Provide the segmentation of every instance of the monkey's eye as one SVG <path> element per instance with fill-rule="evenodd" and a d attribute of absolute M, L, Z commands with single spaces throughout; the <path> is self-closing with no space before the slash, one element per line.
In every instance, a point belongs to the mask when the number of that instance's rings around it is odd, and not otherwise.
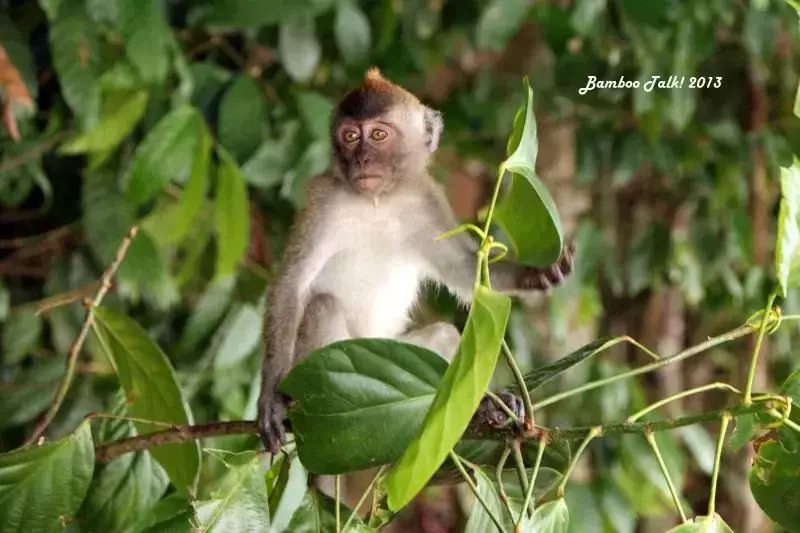
<path fill-rule="evenodd" d="M 342 136 L 345 142 L 350 143 L 355 142 L 359 137 L 359 133 L 355 130 L 350 129 L 344 132 Z"/>
<path fill-rule="evenodd" d="M 373 140 L 378 141 L 382 141 L 386 139 L 388 135 L 386 131 L 382 129 L 376 128 L 371 132 L 370 136 Z"/>

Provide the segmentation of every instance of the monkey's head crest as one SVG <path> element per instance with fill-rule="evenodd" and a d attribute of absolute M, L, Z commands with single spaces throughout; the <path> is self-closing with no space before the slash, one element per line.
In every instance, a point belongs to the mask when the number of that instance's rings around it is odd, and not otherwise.
<path fill-rule="evenodd" d="M 392 98 L 393 103 L 420 104 L 419 100 L 416 96 L 399 86 L 386 79 L 381 73 L 378 67 L 371 67 L 366 73 L 362 83 L 362 87 L 375 93 L 388 95 Z"/>

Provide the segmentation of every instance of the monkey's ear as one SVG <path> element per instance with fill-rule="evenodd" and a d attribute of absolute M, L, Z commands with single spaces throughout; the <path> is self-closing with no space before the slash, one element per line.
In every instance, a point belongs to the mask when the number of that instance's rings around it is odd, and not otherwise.
<path fill-rule="evenodd" d="M 425 138 L 425 143 L 428 150 L 431 153 L 435 152 L 438 147 L 440 138 L 443 128 L 443 121 L 441 112 L 432 108 L 424 107 L 424 114 Z"/>

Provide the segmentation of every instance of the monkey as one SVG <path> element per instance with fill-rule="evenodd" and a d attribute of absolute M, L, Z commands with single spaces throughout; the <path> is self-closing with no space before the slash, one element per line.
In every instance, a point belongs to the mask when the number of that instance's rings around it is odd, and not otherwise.
<path fill-rule="evenodd" d="M 446 286 L 464 307 L 471 303 L 478 248 L 477 239 L 464 232 L 440 241 L 435 238 L 458 224 L 443 189 L 427 170 L 443 131 L 442 113 L 422 103 L 416 96 L 385 78 L 377 67 L 369 68 L 360 85 L 349 90 L 332 112 L 330 126 L 332 161 L 330 172 L 308 179 L 304 202 L 292 226 L 278 272 L 269 287 L 263 325 L 263 358 L 258 414 L 258 431 L 269 453 L 277 453 L 285 439 L 283 423 L 290 400 L 277 390 L 280 381 L 307 353 L 337 341 L 356 338 L 390 338 L 427 348 L 450 360 L 455 353 L 461 336 L 454 325 L 439 321 L 416 330 L 409 317 L 426 281 Z M 557 262 L 545 268 L 526 266 L 508 259 L 490 264 L 491 288 L 512 296 L 523 296 L 535 291 L 549 291 L 573 271 L 574 243 L 564 247 Z"/>

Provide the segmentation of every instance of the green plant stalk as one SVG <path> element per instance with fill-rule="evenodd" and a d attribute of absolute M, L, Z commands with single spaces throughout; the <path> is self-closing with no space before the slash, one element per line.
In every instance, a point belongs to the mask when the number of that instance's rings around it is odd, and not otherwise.
<path fill-rule="evenodd" d="M 562 498 L 564 497 L 565 489 L 570 477 L 582 454 L 590 442 L 596 437 L 602 435 L 602 426 L 593 426 L 589 431 L 581 443 L 563 476 L 562 480 L 558 486 L 556 493 L 557 497 Z"/>
<path fill-rule="evenodd" d="M 451 450 L 449 453 L 452 460 L 457 467 L 465 481 L 473 492 L 476 498 L 490 517 L 500 532 L 500 533 L 504 533 L 502 524 L 489 507 L 487 503 L 480 494 L 477 487 L 463 465 L 458 455 Z"/>
<path fill-rule="evenodd" d="M 765 412 L 771 416 L 777 419 L 782 420 L 782 424 L 788 427 L 800 435 L 800 426 L 791 420 L 787 418 L 782 414 L 776 410 L 772 409 Z"/>
<path fill-rule="evenodd" d="M 766 332 L 770 312 L 774 301 L 777 295 L 774 290 L 769 297 L 762 316 L 755 346 L 751 359 L 746 382 L 743 399 L 743 405 L 750 405 L 752 402 L 752 390 L 757 364 L 759 354 L 763 338 Z"/>
<path fill-rule="evenodd" d="M 494 211 L 499 195 L 506 170 L 505 164 L 501 164 L 498 169 L 498 174 L 490 203 L 487 212 L 483 231 L 488 237 Z"/>
<path fill-rule="evenodd" d="M 523 399 L 523 402 L 526 414 L 526 426 L 533 427 L 534 423 L 534 407 L 532 403 L 530 395 L 525 384 L 524 378 L 505 340 L 503 340 L 502 347 L 502 352 L 508 365 L 514 376 Z"/>
<path fill-rule="evenodd" d="M 712 473 L 711 485 L 708 510 L 708 516 L 713 516 L 715 512 L 715 502 L 719 470 L 723 446 L 728 424 L 731 418 L 730 413 L 723 413 L 721 420 L 720 432 L 715 452 L 714 466 Z"/>
<path fill-rule="evenodd" d="M 367 486 L 342 528 L 342 532 L 346 532 L 348 528 L 357 515 L 359 509 L 366 499 L 376 482 L 386 469 L 385 465 L 379 468 Z"/>
<path fill-rule="evenodd" d="M 727 383 L 716 382 L 710 384 L 683 391 L 660 400 L 650 405 L 628 417 L 627 422 L 634 422 L 643 416 L 656 409 L 666 404 L 684 397 L 709 390 L 718 389 L 726 389 L 731 391 L 736 394 L 740 394 L 740 391 Z"/>
<path fill-rule="evenodd" d="M 335 509 L 336 529 L 337 533 L 341 532 L 340 524 L 341 526 L 340 515 L 340 499 L 341 495 L 340 480 L 340 476 L 335 474 Z"/>
<path fill-rule="evenodd" d="M 654 434 L 649 432 L 645 434 L 646 440 L 651 447 L 656 457 L 663 475 L 667 483 L 670 494 L 681 518 L 681 521 L 685 523 L 687 519 L 671 477 L 661 455 L 660 451 L 655 440 Z"/>
<path fill-rule="evenodd" d="M 527 509 L 532 502 L 532 497 L 536 481 L 543 456 L 544 451 L 548 441 L 544 438 L 540 438 L 539 443 L 539 448 L 537 452 L 537 457 L 534 466 L 533 472 L 525 496 L 519 519 L 516 523 L 515 530 L 520 530 L 524 516 L 524 510 Z"/>
<path fill-rule="evenodd" d="M 662 358 L 647 365 L 613 376 L 588 383 L 554 395 L 533 405 L 534 411 L 581 393 L 613 383 L 620 380 L 651 372 L 666 366 L 686 359 L 714 347 L 750 334 L 755 330 L 752 325 L 746 323 L 733 330 L 717 336 L 712 337 L 701 343 L 686 349 L 666 358 Z"/>
<path fill-rule="evenodd" d="M 515 466 L 522 489 L 527 493 L 529 488 L 524 461 L 521 451 L 520 440 L 514 440 L 511 445 L 515 461 Z M 523 507 L 520 509 L 521 515 L 520 520 L 526 511 L 534 512 L 532 503 L 529 508 Z"/>
<path fill-rule="evenodd" d="M 511 451 L 510 447 L 506 445 L 496 468 L 495 474 L 501 501 L 502 501 L 512 523 L 515 522 L 512 509 L 505 489 L 502 477 L 503 470 Z M 524 511 L 521 510 L 521 516 Z"/>

